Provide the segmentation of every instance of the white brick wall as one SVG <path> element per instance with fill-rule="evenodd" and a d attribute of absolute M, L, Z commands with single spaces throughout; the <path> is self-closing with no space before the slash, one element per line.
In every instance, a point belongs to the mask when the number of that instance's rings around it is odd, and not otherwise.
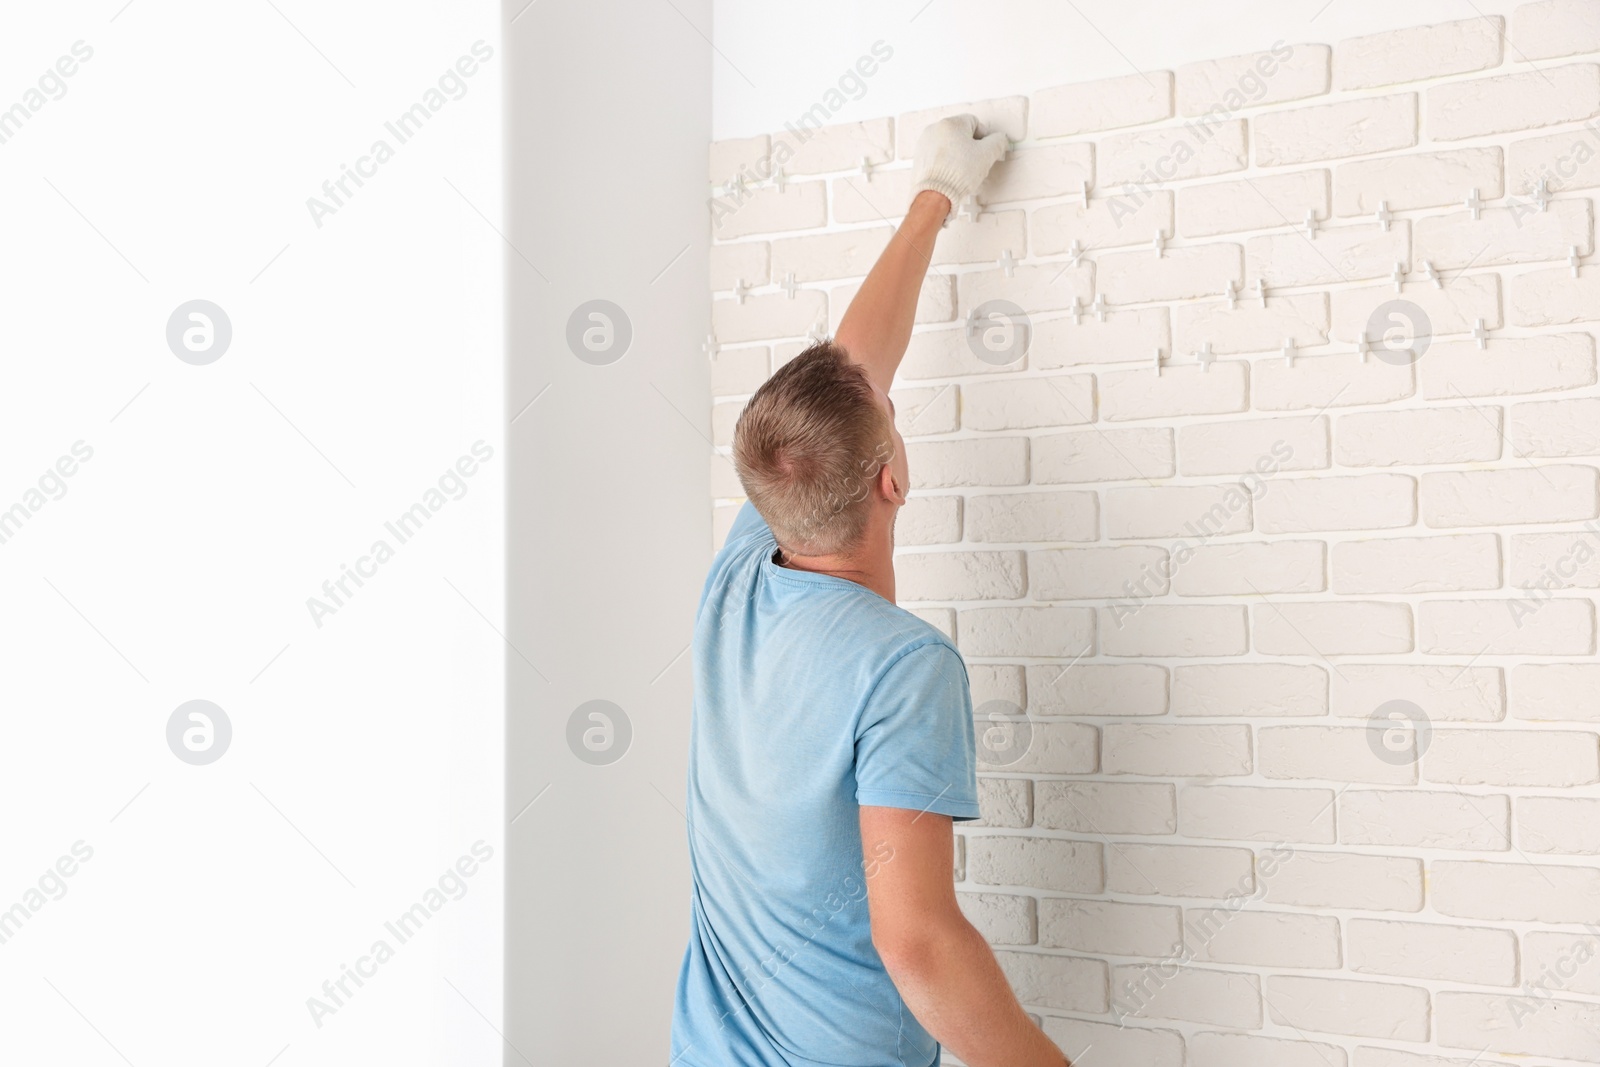
<path fill-rule="evenodd" d="M 1033 741 L 1016 763 L 979 767 L 983 821 L 959 828 L 957 878 L 963 909 L 994 946 L 1014 989 L 1050 1035 L 1085 1063 L 1201 1067 L 1573 1067 L 1600 1062 L 1600 680 L 1594 599 L 1600 591 L 1600 263 L 1593 258 L 1600 135 L 1600 0 L 1544 0 L 1513 13 L 1242 56 L 838 126 L 819 139 L 784 191 L 761 187 L 720 221 L 712 257 L 715 424 L 724 443 L 739 403 L 819 325 L 835 325 L 906 200 L 911 144 L 932 118 L 969 109 L 1015 145 L 978 198 L 985 209 L 942 230 L 896 395 L 915 491 L 897 526 L 900 601 L 954 635 L 968 661 L 976 702 L 1001 697 L 1028 709 Z M 993 297 L 1017 302 L 1033 320 L 1027 356 L 1001 367 L 974 358 L 960 320 Z M 757 137 L 714 148 L 727 173 L 772 142 Z M 722 459 L 712 469 L 722 530 L 738 484 Z"/>

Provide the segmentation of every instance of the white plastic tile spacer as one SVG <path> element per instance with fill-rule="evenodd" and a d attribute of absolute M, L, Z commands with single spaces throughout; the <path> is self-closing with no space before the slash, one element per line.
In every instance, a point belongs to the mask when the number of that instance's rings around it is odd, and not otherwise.
<path fill-rule="evenodd" d="M 1081 319 L 1084 310 L 1080 298 L 1074 295 L 1070 311 L 1073 319 L 1074 325 L 1081 325 Z"/>
<path fill-rule="evenodd" d="M 1153 363 L 1155 372 L 1158 377 L 1161 375 L 1163 354 L 1159 347 L 1154 350 Z"/>
<path fill-rule="evenodd" d="M 1017 262 L 1010 252 L 1009 248 L 1003 250 L 1001 255 L 998 260 L 998 265 L 1004 273 L 1007 278 L 1013 277 L 1015 268 Z"/>
<path fill-rule="evenodd" d="M 708 359 L 715 359 L 721 347 L 713 334 L 708 334 L 705 340 L 702 344 L 702 349 L 707 355 Z"/>
<path fill-rule="evenodd" d="M 1196 360 L 1201 366 L 1204 371 L 1209 372 L 1209 368 L 1215 359 L 1210 342 L 1205 342 L 1195 354 Z"/>
<path fill-rule="evenodd" d="M 1091 305 L 1091 309 L 1096 316 L 1098 321 L 1103 322 L 1105 321 L 1107 310 L 1103 294 L 1097 292 Z"/>
<path fill-rule="evenodd" d="M 794 299 L 795 294 L 797 287 L 795 276 L 793 271 L 787 271 L 784 276 L 781 285 L 788 299 Z"/>
<path fill-rule="evenodd" d="M 1239 294 L 1237 283 L 1231 278 L 1227 281 L 1224 296 L 1227 301 L 1230 310 L 1236 309 Z"/>
<path fill-rule="evenodd" d="M 746 296 L 749 292 L 750 288 L 741 277 L 736 280 L 736 284 L 732 290 L 738 303 L 743 304 Z"/>
<path fill-rule="evenodd" d="M 1303 225 L 1308 238 L 1315 238 L 1318 228 L 1318 220 L 1314 210 L 1308 209 L 1306 213 Z"/>
<path fill-rule="evenodd" d="M 1286 338 L 1282 345 L 1282 358 L 1284 359 L 1286 367 L 1292 368 L 1297 354 L 1297 349 L 1292 339 Z"/>
<path fill-rule="evenodd" d="M 1474 187 L 1465 201 L 1465 205 L 1471 214 L 1473 220 L 1480 220 L 1483 204 L 1480 198 L 1480 190 Z"/>
<path fill-rule="evenodd" d="M 1432 265 L 1431 260 L 1423 260 L 1423 268 L 1424 276 L 1433 284 L 1435 288 L 1443 289 L 1443 281 L 1441 277 Z"/>
<path fill-rule="evenodd" d="M 1487 350 L 1488 333 L 1485 327 L 1485 322 L 1481 317 L 1475 320 L 1472 332 L 1472 336 L 1480 350 Z"/>
<path fill-rule="evenodd" d="M 1361 362 L 1364 363 L 1368 362 L 1368 355 L 1373 345 L 1364 331 L 1360 336 L 1357 347 Z"/>
<path fill-rule="evenodd" d="M 1391 275 L 1391 279 L 1396 293 L 1401 293 L 1404 274 L 1406 273 L 1403 263 L 1397 261 L 1394 265 Z"/>
<path fill-rule="evenodd" d="M 1164 253 L 1166 238 L 1165 234 L 1161 231 L 1157 231 L 1152 240 L 1152 247 L 1157 257 L 1162 257 Z"/>
<path fill-rule="evenodd" d="M 1580 270 L 1580 257 L 1577 245 L 1569 246 L 1569 253 L 1567 259 L 1568 264 L 1573 278 L 1578 278 Z"/>
<path fill-rule="evenodd" d="M 1376 219 L 1381 230 L 1386 232 L 1390 230 L 1391 223 L 1394 219 L 1393 215 L 1388 209 L 1387 200 L 1381 200 L 1376 215 Z"/>
<path fill-rule="evenodd" d="M 1267 307 L 1267 290 L 1263 279 L 1259 277 L 1255 281 L 1254 288 L 1254 292 L 1262 308 Z"/>

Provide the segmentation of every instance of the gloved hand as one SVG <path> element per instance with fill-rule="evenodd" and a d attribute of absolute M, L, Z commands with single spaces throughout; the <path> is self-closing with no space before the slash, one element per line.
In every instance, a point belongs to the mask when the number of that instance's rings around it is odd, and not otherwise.
<path fill-rule="evenodd" d="M 970 114 L 960 114 L 941 119 L 927 126 L 920 134 L 915 147 L 912 177 L 912 199 L 921 191 L 930 189 L 939 192 L 950 200 L 953 209 L 978 189 L 994 164 L 1005 156 L 1008 144 L 1004 132 L 995 131 L 980 139 L 975 137 L 977 118 Z"/>

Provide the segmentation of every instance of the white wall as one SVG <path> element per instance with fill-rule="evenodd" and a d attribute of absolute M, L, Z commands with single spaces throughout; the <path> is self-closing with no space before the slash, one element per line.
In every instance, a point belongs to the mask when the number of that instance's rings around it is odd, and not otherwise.
<path fill-rule="evenodd" d="M 1516 0 L 1295 0 L 1238 0 L 1201 4 L 1154 0 L 911 0 L 869 4 L 833 0 L 787 6 L 754 0 L 719 0 L 714 4 L 716 57 L 713 66 L 713 137 L 720 140 L 769 132 L 805 112 L 875 40 L 884 40 L 896 53 L 859 98 L 848 103 L 833 121 L 853 121 L 951 102 L 1030 92 L 1048 86 L 1173 67 L 1181 63 L 1268 48 L 1275 40 L 1327 42 L 1386 29 L 1509 12 Z"/>
<path fill-rule="evenodd" d="M 483 1064 L 500 1056 L 503 645 L 487 622 L 502 614 L 505 450 L 501 341 L 500 207 L 500 27 L 496 4 L 104 3 L 11 6 L 0 42 L 0 109 L 16 104 L 80 40 L 93 54 L 0 147 L 0 193 L 8 207 L 0 269 L 0 508 L 9 509 L 80 439 L 94 454 L 0 546 L 0 662 L 6 682 L 0 755 L 0 910 L 21 903 L 30 914 L 0 945 L 0 1061 L 15 1063 Z M 167 746 L 167 720 L 179 704 L 200 697 L 224 708 L 234 731 L 226 754 L 206 767 L 182 763 Z M 164 336 L 173 308 L 196 297 L 220 304 L 232 322 L 231 347 L 209 366 L 180 362 Z M 480 838 L 495 854 L 404 946 L 384 930 Z M 495 52 L 407 145 L 384 129 L 480 39 Z M 495 454 L 407 545 L 383 526 L 418 500 L 481 438 Z M 319 228 L 305 202 L 383 137 L 396 153 Z M 306 601 L 381 538 L 397 551 L 319 628 Z M 397 950 L 319 1029 L 306 1002 L 383 937 Z M 29 894 L 78 840 L 91 850 L 55 900 Z"/>
<path fill-rule="evenodd" d="M 520 253 L 507 253 L 510 361 L 505 404 L 512 419 L 508 636 L 508 810 L 511 860 L 507 924 L 506 1063 L 665 1063 L 674 984 L 688 935 L 689 885 L 683 804 L 691 687 L 687 648 L 711 542 L 705 507 L 709 447 L 706 280 L 706 146 L 709 136 L 709 11 L 706 3 L 612 3 L 538 3 L 510 25 L 508 235 Z M 618 304 L 632 326 L 632 344 L 615 362 L 590 364 L 569 350 L 565 329 L 575 308 L 597 298 Z M 631 721 L 631 742 L 613 737 L 605 765 L 582 762 L 568 745 L 569 718 L 589 700 L 612 701 Z"/>

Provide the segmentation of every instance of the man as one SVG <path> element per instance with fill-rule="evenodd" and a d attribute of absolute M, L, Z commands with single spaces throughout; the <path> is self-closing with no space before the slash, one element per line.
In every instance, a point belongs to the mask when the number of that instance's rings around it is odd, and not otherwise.
<path fill-rule="evenodd" d="M 1006 147 L 1002 133 L 975 139 L 976 119 L 967 114 L 933 123 L 918 139 L 908 213 L 842 319 L 835 340 L 815 344 L 783 367 L 751 398 L 735 430 L 734 459 L 747 496 L 705 581 L 694 633 L 695 697 L 687 797 L 693 888 L 692 929 L 677 988 L 672 1037 L 672 1067 L 933 1067 L 945 1046 L 972 1067 L 1064 1067 L 1067 1059 L 1022 1011 L 986 943 L 958 910 L 952 880 L 953 821 L 978 818 L 971 698 L 963 660 L 943 633 L 894 604 L 893 523 L 910 485 L 907 462 L 888 392 L 909 340 L 917 299 L 937 234 L 955 205 L 975 191 Z"/>

